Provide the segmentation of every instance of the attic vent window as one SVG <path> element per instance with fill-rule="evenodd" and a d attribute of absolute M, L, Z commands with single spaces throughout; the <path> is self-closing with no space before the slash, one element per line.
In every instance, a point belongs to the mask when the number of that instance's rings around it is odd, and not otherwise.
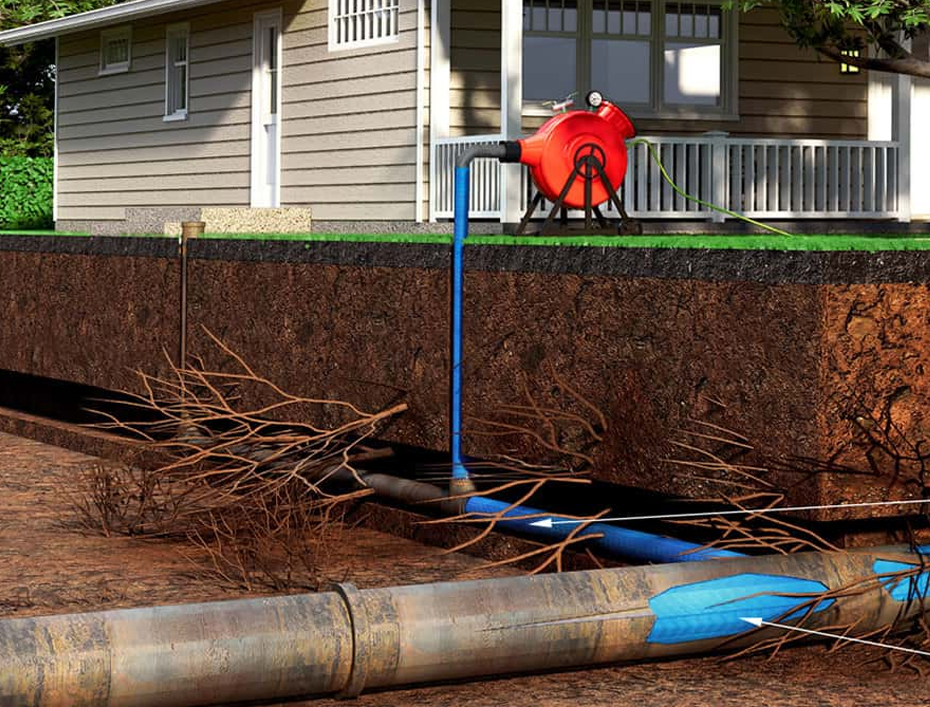
<path fill-rule="evenodd" d="M 100 67 L 99 74 L 109 74 L 129 71 L 131 62 L 131 28 L 127 26 L 101 32 Z"/>
<path fill-rule="evenodd" d="M 397 41 L 399 37 L 399 0 L 329 0 L 329 50 L 360 48 Z"/>

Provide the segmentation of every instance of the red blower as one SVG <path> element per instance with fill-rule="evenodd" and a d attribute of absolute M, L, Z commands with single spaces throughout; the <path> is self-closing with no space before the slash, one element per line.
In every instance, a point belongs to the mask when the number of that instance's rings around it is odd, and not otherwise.
<path fill-rule="evenodd" d="M 627 166 L 627 153 L 625 141 L 635 136 L 636 132 L 632 122 L 618 107 L 606 100 L 597 92 L 591 92 L 587 100 L 593 111 L 579 110 L 560 114 L 547 121 L 534 136 L 517 141 L 520 147 L 520 161 L 529 167 L 534 182 L 543 196 L 550 202 L 560 202 L 564 207 L 580 209 L 605 203 L 618 191 L 625 177 Z M 590 189 L 590 196 L 586 199 L 586 189 Z"/>

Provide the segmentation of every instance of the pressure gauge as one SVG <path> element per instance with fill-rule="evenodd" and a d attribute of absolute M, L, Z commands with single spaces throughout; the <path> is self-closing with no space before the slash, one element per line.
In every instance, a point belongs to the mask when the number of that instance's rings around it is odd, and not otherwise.
<path fill-rule="evenodd" d="M 595 90 L 588 93 L 586 99 L 587 104 L 592 108 L 595 109 L 599 108 L 604 102 L 604 98 L 602 93 Z"/>

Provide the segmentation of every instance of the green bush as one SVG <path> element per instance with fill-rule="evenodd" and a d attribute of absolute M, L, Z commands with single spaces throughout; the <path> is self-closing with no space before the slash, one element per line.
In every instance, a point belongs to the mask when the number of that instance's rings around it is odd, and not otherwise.
<path fill-rule="evenodd" d="M 52 158 L 10 157 L 0 157 L 0 230 L 39 229 L 50 228 L 53 224 L 53 162 Z"/>

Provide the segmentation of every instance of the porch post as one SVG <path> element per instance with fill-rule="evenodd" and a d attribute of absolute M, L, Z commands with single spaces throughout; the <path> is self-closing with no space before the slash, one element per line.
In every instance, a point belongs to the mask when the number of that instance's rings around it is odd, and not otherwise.
<path fill-rule="evenodd" d="M 523 3 L 517 0 L 501 0 L 501 133 L 504 140 L 518 139 L 522 134 L 522 104 L 523 94 L 522 79 L 523 29 Z M 521 178 L 523 167 L 518 164 L 503 164 L 501 168 L 501 223 L 506 224 L 518 224 L 522 217 L 521 206 Z"/>
<path fill-rule="evenodd" d="M 930 121 L 930 80 L 913 77 L 911 81 L 911 100 L 910 165 L 910 218 L 915 219 L 930 219 L 930 158 L 930 136 L 927 132 L 927 126 Z"/>
<path fill-rule="evenodd" d="M 910 76 L 898 75 L 893 78 L 894 82 L 894 92 L 893 139 L 899 143 L 898 177 L 898 221 L 907 222 L 911 221 L 912 165 L 912 80 Z"/>
<path fill-rule="evenodd" d="M 431 0 L 430 31 L 430 55 L 429 166 L 430 201 L 429 220 L 435 223 L 435 193 L 438 177 L 435 164 L 436 139 L 449 137 L 450 127 L 450 88 L 451 66 L 450 59 L 451 37 L 451 0 Z"/>

